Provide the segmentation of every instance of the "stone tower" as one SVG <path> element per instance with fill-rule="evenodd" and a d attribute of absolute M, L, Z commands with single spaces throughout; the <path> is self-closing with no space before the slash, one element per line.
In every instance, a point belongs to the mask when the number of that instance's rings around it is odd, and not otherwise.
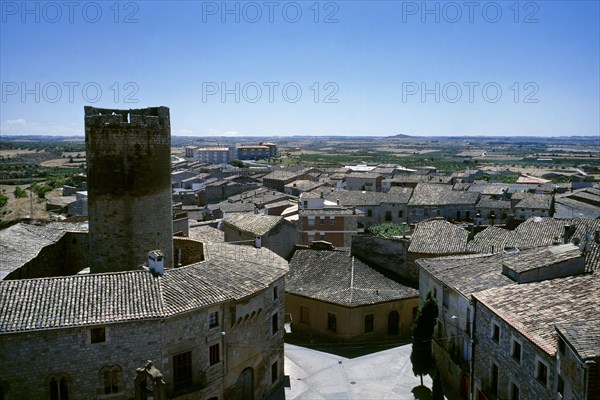
<path fill-rule="evenodd" d="M 92 273 L 132 270 L 147 262 L 148 252 L 152 250 L 161 250 L 164 255 L 164 268 L 170 268 L 173 264 L 173 239 L 172 231 L 170 114 L 167 106 L 133 110 L 118 110 L 97 108 L 85 106 L 85 119 L 89 223 L 89 265 Z"/>

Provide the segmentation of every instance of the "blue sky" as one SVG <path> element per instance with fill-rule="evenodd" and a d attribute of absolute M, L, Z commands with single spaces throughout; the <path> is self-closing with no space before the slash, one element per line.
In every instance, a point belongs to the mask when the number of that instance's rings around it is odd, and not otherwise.
<path fill-rule="evenodd" d="M 69 6 L 62 2 L 2 2 L 0 49 L 1 104 L 0 134 L 46 134 L 83 135 L 83 105 L 124 109 L 163 105 L 171 108 L 172 134 L 205 136 L 290 135 L 389 135 L 401 133 L 415 135 L 600 135 L 600 10 L 598 1 L 473 2 L 349 1 L 162 2 L 158 1 L 106 2 L 81 1 Z"/>

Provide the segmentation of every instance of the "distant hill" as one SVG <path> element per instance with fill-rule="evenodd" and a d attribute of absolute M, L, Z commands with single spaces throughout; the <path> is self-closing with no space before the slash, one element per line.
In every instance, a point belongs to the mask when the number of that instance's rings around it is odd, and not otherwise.
<path fill-rule="evenodd" d="M 392 138 L 412 138 L 414 137 L 409 135 L 403 134 L 396 134 L 398 135 L 390 136 Z"/>

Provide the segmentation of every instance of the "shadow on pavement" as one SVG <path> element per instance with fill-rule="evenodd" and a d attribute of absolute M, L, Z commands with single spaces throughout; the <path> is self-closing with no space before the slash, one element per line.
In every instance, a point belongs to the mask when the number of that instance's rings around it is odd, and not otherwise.
<path fill-rule="evenodd" d="M 420 385 L 413 388 L 412 392 L 416 400 L 431 400 L 432 394 L 431 390 L 428 387 Z"/>

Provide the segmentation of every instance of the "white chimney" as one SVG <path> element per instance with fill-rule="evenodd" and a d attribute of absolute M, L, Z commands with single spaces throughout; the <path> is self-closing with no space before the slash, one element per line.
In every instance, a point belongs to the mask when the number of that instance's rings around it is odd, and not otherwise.
<path fill-rule="evenodd" d="M 255 239 L 255 247 L 259 249 L 261 248 L 261 236 L 256 236 Z"/>
<path fill-rule="evenodd" d="M 152 274 L 156 276 L 160 276 L 164 275 L 164 256 L 161 250 L 154 250 L 149 252 L 148 253 L 148 266 Z"/>

